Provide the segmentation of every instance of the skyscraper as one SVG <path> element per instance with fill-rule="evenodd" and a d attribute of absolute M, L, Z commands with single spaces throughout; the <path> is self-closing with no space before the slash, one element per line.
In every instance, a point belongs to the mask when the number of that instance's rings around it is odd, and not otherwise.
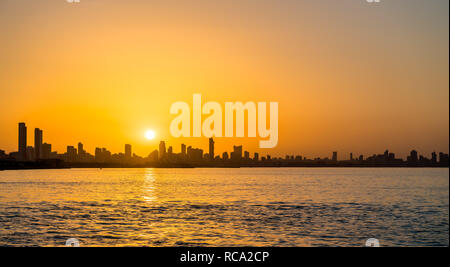
<path fill-rule="evenodd" d="M 18 149 L 20 160 L 26 160 L 27 158 L 26 153 L 27 155 L 27 128 L 25 124 L 26 123 L 21 122 L 20 124 L 19 122 L 19 132 Z"/>
<path fill-rule="evenodd" d="M 234 161 L 241 161 L 242 157 L 242 146 L 233 146 L 233 152 L 231 152 L 231 159 Z"/>
<path fill-rule="evenodd" d="M 162 159 L 165 157 L 166 151 L 165 143 L 164 141 L 160 141 L 159 148 L 159 158 Z"/>
<path fill-rule="evenodd" d="M 225 161 L 229 159 L 228 153 L 227 152 L 223 152 L 222 155 L 223 160 L 225 160 Z"/>
<path fill-rule="evenodd" d="M 77 158 L 77 149 L 73 146 L 67 146 L 66 159 L 69 162 L 75 162 Z"/>
<path fill-rule="evenodd" d="M 418 160 L 418 155 L 417 151 L 413 150 L 410 152 L 410 154 L 409 161 L 412 162 L 417 162 Z"/>
<path fill-rule="evenodd" d="M 81 156 L 85 153 L 83 146 L 83 145 L 80 141 L 78 144 L 78 155 Z"/>
<path fill-rule="evenodd" d="M 432 163 L 437 163 L 437 156 L 436 152 L 432 152 L 432 160 L 431 158 Z"/>
<path fill-rule="evenodd" d="M 98 162 L 103 162 L 104 160 L 102 152 L 102 149 L 97 147 L 96 149 L 95 147 L 95 161 Z"/>
<path fill-rule="evenodd" d="M 39 128 L 35 128 L 35 145 L 34 149 L 35 153 L 35 159 L 37 160 L 41 158 L 41 152 L 43 137 L 43 132 Z"/>
<path fill-rule="evenodd" d="M 125 158 L 127 159 L 131 159 L 132 152 L 132 148 L 131 144 L 125 144 Z"/>
<path fill-rule="evenodd" d="M 214 160 L 214 141 L 212 137 L 210 138 L 209 139 L 209 158 L 210 160 Z"/>
<path fill-rule="evenodd" d="M 244 154 L 244 158 L 245 160 L 249 160 L 250 158 L 250 153 L 247 151 L 245 151 Z"/>
<path fill-rule="evenodd" d="M 333 152 L 332 161 L 333 161 L 337 162 L 337 152 L 335 152 L 337 151 Z"/>
<path fill-rule="evenodd" d="M 185 144 L 181 144 L 181 154 L 186 155 L 186 145 Z"/>
<path fill-rule="evenodd" d="M 51 154 L 51 144 L 45 143 L 43 143 L 41 148 L 42 148 L 41 154 L 43 159 L 49 159 Z"/>

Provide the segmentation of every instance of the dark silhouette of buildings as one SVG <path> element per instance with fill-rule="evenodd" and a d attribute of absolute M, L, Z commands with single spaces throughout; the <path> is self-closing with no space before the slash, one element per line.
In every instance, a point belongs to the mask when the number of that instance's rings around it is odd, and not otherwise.
<path fill-rule="evenodd" d="M 418 155 L 417 151 L 413 150 L 410 152 L 410 156 L 407 157 L 407 161 L 410 162 L 414 163 L 418 161 Z"/>
<path fill-rule="evenodd" d="M 18 148 L 19 156 L 20 160 L 25 160 L 27 159 L 26 154 L 27 156 L 27 128 L 25 124 L 26 123 L 20 122 L 19 125 L 19 134 Z"/>
<path fill-rule="evenodd" d="M 439 154 L 439 163 L 442 163 L 447 165 L 448 167 L 449 161 L 449 155 L 441 152 Z"/>
<path fill-rule="evenodd" d="M 132 148 L 131 144 L 125 144 L 125 158 L 128 160 L 130 160 L 132 156 Z"/>
<path fill-rule="evenodd" d="M 332 161 L 337 162 L 338 160 L 337 156 L 337 152 L 335 152 L 337 151 L 333 152 Z"/>
<path fill-rule="evenodd" d="M 35 159 L 37 160 L 41 158 L 41 150 L 43 139 L 43 131 L 38 128 L 35 128 L 34 141 L 35 139 L 34 145 L 35 143 L 34 149 L 35 155 Z"/>
<path fill-rule="evenodd" d="M 240 162 L 242 158 L 242 146 L 233 146 L 233 153 L 232 151 L 230 157 L 232 161 L 236 162 Z"/>
<path fill-rule="evenodd" d="M 185 144 L 181 144 L 181 151 L 182 155 L 184 155 L 185 157 L 186 153 L 186 145 Z"/>
<path fill-rule="evenodd" d="M 159 148 L 159 158 L 162 159 L 165 157 L 166 151 L 165 143 L 164 141 L 160 141 Z"/>
<path fill-rule="evenodd" d="M 213 138 L 209 138 L 209 158 L 210 160 L 214 160 L 214 142 Z"/>
<path fill-rule="evenodd" d="M 51 157 L 51 144 L 45 143 L 43 143 L 41 147 L 41 153 L 42 159 L 50 159 Z"/>
<path fill-rule="evenodd" d="M 449 154 L 432 152 L 430 159 L 412 150 L 406 160 L 396 158 L 395 154 L 386 150 L 381 154 L 375 154 L 366 158 L 362 155 L 355 159 L 350 152 L 350 160 L 338 160 L 338 152 L 334 151 L 331 158 L 321 158 L 309 159 L 300 155 L 287 155 L 283 158 L 267 155 L 262 157 L 256 152 L 251 159 L 249 151 L 244 151 L 242 146 L 233 146 L 232 153 L 224 152 L 220 155 L 215 155 L 215 142 L 213 138 L 209 138 L 209 153 L 204 154 L 204 150 L 181 144 L 180 153 L 176 153 L 170 145 L 166 152 L 166 143 L 162 140 L 159 145 L 159 150 L 154 150 L 145 158 L 132 153 L 132 144 L 125 144 L 124 152 L 112 154 L 107 148 L 96 147 L 94 156 L 88 153 L 80 141 L 76 147 L 68 145 L 65 153 L 61 154 L 52 151 L 51 144 L 43 143 L 43 131 L 36 127 L 34 147 L 27 145 L 27 127 L 22 121 L 19 125 L 19 140 L 18 151 L 7 154 L 0 149 L 0 169 L 15 168 L 50 168 L 73 167 L 448 167 L 449 161 Z"/>

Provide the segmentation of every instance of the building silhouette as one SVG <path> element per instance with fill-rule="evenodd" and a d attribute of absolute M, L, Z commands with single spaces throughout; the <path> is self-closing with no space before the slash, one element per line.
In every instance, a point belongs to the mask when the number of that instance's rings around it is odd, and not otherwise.
<path fill-rule="evenodd" d="M 134 166 L 145 167 L 313 167 L 317 166 L 324 167 L 448 167 L 449 155 L 442 152 L 432 152 L 429 158 L 423 155 L 419 155 L 416 150 L 412 150 L 406 160 L 396 158 L 394 153 L 387 150 L 380 154 L 374 154 L 366 158 L 362 155 L 356 157 L 350 152 L 350 160 L 338 160 L 338 151 L 332 152 L 332 157 L 309 159 L 300 155 L 285 155 L 285 157 L 272 157 L 268 155 L 261 157 L 256 151 L 252 160 L 249 151 L 243 151 L 243 145 L 234 146 L 231 153 L 225 151 L 221 154 L 215 156 L 215 142 L 213 138 L 208 138 L 209 153 L 206 153 L 201 149 L 181 144 L 181 153 L 175 153 L 172 146 L 168 146 L 166 153 L 166 142 L 161 141 L 158 148 L 144 158 L 132 153 L 132 144 L 125 144 L 125 151 L 113 154 L 106 148 L 95 147 L 95 155 L 88 154 L 80 141 L 76 147 L 69 145 L 63 155 L 53 151 L 50 143 L 43 143 L 43 130 L 35 128 L 35 141 L 34 146 L 27 146 L 27 128 L 25 123 L 19 122 L 18 133 L 18 151 L 7 154 L 0 149 L 0 169 L 6 166 L 16 166 L 16 168 L 23 168 L 28 165 L 37 167 L 60 166 L 57 162 L 63 162 L 65 167 L 130 167 Z"/>
<path fill-rule="evenodd" d="M 51 144 L 45 143 L 43 143 L 41 147 L 42 149 L 41 153 L 42 159 L 50 159 L 51 157 Z"/>
<path fill-rule="evenodd" d="M 227 161 L 229 158 L 228 152 L 223 152 L 222 155 L 222 159 L 225 161 Z"/>
<path fill-rule="evenodd" d="M 214 141 L 212 137 L 210 138 L 209 139 L 209 158 L 210 160 L 214 160 Z"/>
<path fill-rule="evenodd" d="M 27 128 L 25 124 L 26 123 L 20 122 L 19 125 L 19 130 L 18 151 L 20 159 L 21 160 L 26 160 L 27 158 Z"/>
<path fill-rule="evenodd" d="M 237 162 L 241 161 L 242 157 L 242 146 L 233 146 L 233 151 L 230 156 L 231 160 Z"/>
<path fill-rule="evenodd" d="M 185 144 L 181 144 L 181 154 L 184 156 L 186 156 L 186 145 Z"/>
<path fill-rule="evenodd" d="M 166 150 L 165 143 L 164 141 L 160 141 L 159 148 L 159 159 L 161 159 L 165 158 Z"/>
<path fill-rule="evenodd" d="M 439 163 L 448 165 L 449 163 L 449 155 L 441 152 L 439 154 Z"/>
<path fill-rule="evenodd" d="M 83 156 L 86 152 L 84 149 L 84 147 L 82 143 L 80 141 L 77 146 L 78 148 L 78 156 Z"/>
<path fill-rule="evenodd" d="M 35 147 L 34 145 L 35 156 L 35 160 L 37 160 L 41 158 L 41 149 L 43 141 L 43 132 L 41 129 L 37 128 L 35 128 L 34 141 Z"/>
<path fill-rule="evenodd" d="M 413 150 L 410 152 L 410 156 L 407 157 L 407 161 L 413 163 L 419 162 L 418 161 L 418 155 L 417 151 Z"/>
<path fill-rule="evenodd" d="M 125 144 L 125 158 L 128 160 L 130 160 L 132 156 L 132 148 L 131 144 Z"/>
<path fill-rule="evenodd" d="M 34 147 L 30 146 L 27 146 L 26 153 L 26 159 L 32 161 L 33 161 L 37 158 L 35 158 L 36 155 Z"/>

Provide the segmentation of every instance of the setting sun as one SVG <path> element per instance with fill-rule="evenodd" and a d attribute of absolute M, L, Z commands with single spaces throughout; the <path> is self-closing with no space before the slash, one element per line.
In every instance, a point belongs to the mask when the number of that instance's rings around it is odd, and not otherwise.
<path fill-rule="evenodd" d="M 145 135 L 146 139 L 151 140 L 153 140 L 155 137 L 155 132 L 153 130 L 149 130 L 147 131 L 146 131 Z"/>

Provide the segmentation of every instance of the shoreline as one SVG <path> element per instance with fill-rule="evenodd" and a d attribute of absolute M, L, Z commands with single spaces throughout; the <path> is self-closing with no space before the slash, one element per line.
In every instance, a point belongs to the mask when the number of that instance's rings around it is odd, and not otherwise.
<path fill-rule="evenodd" d="M 409 168 L 415 168 L 419 169 L 424 168 L 434 168 L 438 169 L 445 168 L 449 168 L 449 166 L 341 166 L 323 166 L 319 165 L 291 166 L 188 166 L 184 167 L 176 166 L 159 166 L 142 165 L 138 166 L 75 166 L 53 167 L 20 167 L 0 168 L 0 171 L 17 170 L 40 170 L 63 169 L 132 169 L 145 168 L 168 169 L 201 169 L 205 168 L 212 169 L 216 168 L 221 169 L 251 168 L 353 168 L 357 169 L 366 168 L 394 168 L 398 169 Z"/>

